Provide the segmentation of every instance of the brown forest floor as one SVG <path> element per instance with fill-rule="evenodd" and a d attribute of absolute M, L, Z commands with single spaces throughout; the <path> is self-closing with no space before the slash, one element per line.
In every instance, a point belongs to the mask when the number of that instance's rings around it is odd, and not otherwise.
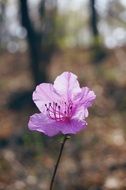
<path fill-rule="evenodd" d="M 53 57 L 48 70 L 50 82 L 54 80 L 56 76 L 64 71 L 71 71 L 79 76 L 79 80 L 82 86 L 86 85 L 93 89 L 97 95 L 96 101 L 92 109 L 90 109 L 90 115 L 88 119 L 88 128 L 84 131 L 74 136 L 67 142 L 62 159 L 55 184 L 55 190 L 126 190 L 126 125 L 125 127 L 126 119 L 126 57 L 125 50 L 120 48 L 110 52 L 106 59 L 102 61 L 102 64 L 98 65 L 91 64 L 90 53 L 89 51 L 76 50 L 68 50 L 58 53 Z M 16 54 L 2 53 L 0 57 L 0 129 L 0 190 L 48 190 L 48 188 L 53 169 L 57 156 L 61 140 L 59 137 L 47 138 L 39 134 L 29 132 L 27 128 L 27 123 L 31 114 L 37 111 L 33 106 L 25 104 L 22 108 L 15 111 L 13 111 L 7 108 L 10 97 L 14 96 L 14 92 L 21 92 L 32 89 L 32 80 L 28 63 L 28 59 L 26 54 Z"/>

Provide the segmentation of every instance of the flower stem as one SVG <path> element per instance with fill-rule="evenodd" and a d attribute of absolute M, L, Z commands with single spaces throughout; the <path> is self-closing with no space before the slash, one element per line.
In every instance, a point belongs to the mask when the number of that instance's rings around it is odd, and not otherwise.
<path fill-rule="evenodd" d="M 65 135 L 63 141 L 62 141 L 60 150 L 58 158 L 56 163 L 52 177 L 49 190 L 52 190 L 53 188 L 53 186 L 56 174 L 59 164 L 62 154 L 66 140 L 70 138 L 70 136 L 69 135 Z"/>

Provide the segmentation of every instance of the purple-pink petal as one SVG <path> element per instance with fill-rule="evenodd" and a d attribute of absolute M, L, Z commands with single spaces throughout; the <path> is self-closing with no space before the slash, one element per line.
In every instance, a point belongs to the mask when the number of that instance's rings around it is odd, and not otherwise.
<path fill-rule="evenodd" d="M 60 133 L 65 134 L 75 134 L 80 131 L 80 130 L 85 128 L 87 124 L 86 121 L 79 120 L 77 119 L 73 119 L 67 122 L 58 122 L 57 120 L 57 122 L 48 118 L 44 115 L 41 113 L 39 114 L 35 114 L 31 116 L 28 124 L 28 128 L 33 131 L 37 131 L 43 133 L 48 136 L 54 136 Z"/>
<path fill-rule="evenodd" d="M 68 122 L 61 123 L 60 128 L 60 132 L 63 134 L 75 134 L 80 131 L 80 130 L 85 128 L 87 125 L 86 121 L 82 120 L 74 119 L 72 119 Z"/>
<path fill-rule="evenodd" d="M 86 108 L 90 107 L 91 106 L 93 102 L 96 97 L 95 93 L 93 93 L 95 92 L 91 90 L 87 87 L 83 87 L 80 93 L 78 93 L 74 100 L 76 105 L 77 103 L 79 107 L 84 106 Z"/>
<path fill-rule="evenodd" d="M 64 98 L 68 100 L 69 98 L 73 99 L 73 98 L 77 93 L 81 92 L 81 89 L 78 82 L 77 77 L 77 76 L 70 72 L 65 72 L 63 73 L 56 78 L 54 82 L 54 87 L 57 92 L 62 96 L 66 97 Z"/>
<path fill-rule="evenodd" d="M 43 112 L 43 109 L 46 107 L 43 105 L 50 103 L 48 102 L 53 102 L 57 101 L 55 102 L 59 101 L 60 97 L 55 90 L 52 84 L 47 83 L 43 83 L 39 85 L 38 85 L 33 93 L 33 100 L 41 112 Z"/>
<path fill-rule="evenodd" d="M 88 109 L 83 106 L 80 106 L 76 107 L 76 109 L 72 117 L 73 118 L 79 118 L 80 120 L 84 120 L 87 116 L 88 118 Z"/>
<path fill-rule="evenodd" d="M 43 133 L 48 136 L 50 136 L 50 137 L 58 134 L 59 132 L 59 128 L 57 127 L 57 123 L 53 120 L 50 119 L 46 116 L 41 113 L 39 114 L 35 114 L 31 116 L 28 124 L 28 128 L 33 131 L 37 131 Z"/>

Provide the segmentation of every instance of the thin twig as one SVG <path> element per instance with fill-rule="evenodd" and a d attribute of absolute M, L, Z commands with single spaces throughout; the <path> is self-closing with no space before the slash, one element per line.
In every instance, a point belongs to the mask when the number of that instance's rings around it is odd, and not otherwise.
<path fill-rule="evenodd" d="M 58 158 L 54 169 L 53 175 L 51 181 L 49 190 L 52 190 L 55 178 L 56 174 L 59 164 L 62 154 L 66 140 L 70 138 L 70 136 L 69 135 L 65 135 L 62 143 L 61 146 Z"/>

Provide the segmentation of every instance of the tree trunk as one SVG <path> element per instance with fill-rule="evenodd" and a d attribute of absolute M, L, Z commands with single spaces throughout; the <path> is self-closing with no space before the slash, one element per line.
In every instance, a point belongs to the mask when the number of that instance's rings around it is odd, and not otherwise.
<path fill-rule="evenodd" d="M 90 0 L 90 10 L 91 8 L 90 15 L 91 13 L 90 18 L 90 23 L 93 35 L 95 38 L 99 36 L 99 34 L 97 26 L 98 18 L 95 6 L 96 4 L 96 0 Z"/>
<path fill-rule="evenodd" d="M 27 33 L 27 40 L 29 48 L 29 52 L 31 60 L 31 69 L 35 85 L 40 84 L 38 83 L 45 82 L 47 80 L 45 68 L 45 64 L 43 64 L 43 69 L 42 73 L 41 73 L 39 68 L 41 60 L 41 42 L 42 34 L 36 31 L 30 18 L 29 13 L 28 7 L 27 0 L 19 0 L 19 5 L 21 17 L 21 20 L 22 26 L 26 29 Z"/>
<path fill-rule="evenodd" d="M 93 37 L 93 45 L 92 43 L 93 53 L 92 51 L 93 60 L 91 60 L 95 63 L 99 63 L 97 64 L 101 63 L 101 62 L 106 56 L 107 55 L 105 50 L 102 45 L 102 40 L 98 30 L 98 16 L 97 11 L 95 5 L 96 7 L 96 0 L 90 0 L 90 26 Z"/>

